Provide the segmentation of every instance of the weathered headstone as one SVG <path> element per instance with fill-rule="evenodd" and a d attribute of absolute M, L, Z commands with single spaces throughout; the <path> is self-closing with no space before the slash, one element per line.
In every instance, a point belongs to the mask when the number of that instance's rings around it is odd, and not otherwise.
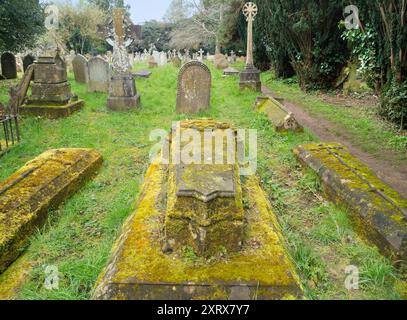
<path fill-rule="evenodd" d="M 7 79 L 13 79 L 17 78 L 17 71 L 16 58 L 13 54 L 9 52 L 6 52 L 1 55 L 1 68 L 3 77 Z"/>
<path fill-rule="evenodd" d="M 88 72 L 89 76 L 88 81 L 88 92 L 102 92 L 107 93 L 109 90 L 109 80 L 111 76 L 110 68 L 108 62 L 103 59 L 99 57 L 92 57 L 88 62 Z"/>
<path fill-rule="evenodd" d="M 25 73 L 29 65 L 33 64 L 35 60 L 35 57 L 33 55 L 30 54 L 26 55 L 23 59 L 23 69 Z"/>
<path fill-rule="evenodd" d="M 227 68 L 229 66 L 227 58 L 222 54 L 216 54 L 214 58 L 214 64 L 215 68 L 220 69 L 218 70 L 223 70 Z"/>
<path fill-rule="evenodd" d="M 211 74 L 209 68 L 203 63 L 196 61 L 190 61 L 181 68 L 178 78 L 177 99 L 176 110 L 180 113 L 196 113 L 196 112 L 208 110 L 210 106 L 211 88 Z"/>
<path fill-rule="evenodd" d="M 88 83 L 89 79 L 88 60 L 83 56 L 79 54 L 77 55 L 76 55 L 72 61 L 73 70 L 74 74 L 75 80 L 80 83 Z"/>

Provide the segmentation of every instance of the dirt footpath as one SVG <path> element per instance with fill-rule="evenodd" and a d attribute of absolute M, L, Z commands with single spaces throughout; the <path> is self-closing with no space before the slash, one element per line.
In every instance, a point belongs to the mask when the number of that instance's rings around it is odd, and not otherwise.
<path fill-rule="evenodd" d="M 363 151 L 354 145 L 350 140 L 346 139 L 346 135 L 339 135 L 335 132 L 344 131 L 335 124 L 321 117 L 316 118 L 312 117 L 299 106 L 288 101 L 284 100 L 283 104 L 288 110 L 292 112 L 299 123 L 308 128 L 323 142 L 338 142 L 347 147 L 352 154 L 359 158 L 362 162 L 373 170 L 380 179 L 399 192 L 403 197 L 407 198 L 407 164 L 403 163 L 399 160 L 397 160 L 397 156 L 386 150 L 382 158 L 370 154 Z M 262 86 L 262 91 L 264 94 L 274 96 L 271 90 L 265 86 Z"/>

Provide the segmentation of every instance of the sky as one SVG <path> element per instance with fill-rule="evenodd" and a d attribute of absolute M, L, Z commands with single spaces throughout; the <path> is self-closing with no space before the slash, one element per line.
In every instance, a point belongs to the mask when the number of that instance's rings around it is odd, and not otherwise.
<path fill-rule="evenodd" d="M 137 24 L 141 24 L 146 21 L 155 19 L 156 20 L 161 20 L 165 14 L 172 0 L 125 0 L 125 3 L 131 5 L 131 16 L 133 23 Z M 80 0 L 73 0 L 74 3 Z"/>
<path fill-rule="evenodd" d="M 140 24 L 146 21 L 154 19 L 157 20 L 161 20 L 165 14 L 170 4 L 171 0 L 125 0 L 125 2 L 131 6 L 131 15 L 133 23 Z"/>

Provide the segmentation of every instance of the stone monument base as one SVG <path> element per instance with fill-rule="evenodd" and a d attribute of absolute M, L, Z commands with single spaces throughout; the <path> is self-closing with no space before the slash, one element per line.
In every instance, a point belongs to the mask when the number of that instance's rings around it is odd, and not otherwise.
<path fill-rule="evenodd" d="M 133 110 L 139 108 L 140 104 L 140 95 L 137 94 L 136 86 L 134 76 L 131 74 L 127 74 L 125 75 L 116 75 L 111 78 L 109 93 L 109 97 L 107 101 L 107 108 L 114 111 L 126 111 Z"/>
<path fill-rule="evenodd" d="M 256 68 L 253 66 L 247 66 L 245 69 L 240 72 L 240 84 L 239 82 L 240 89 L 244 89 L 247 88 L 251 89 L 255 91 L 261 92 L 261 88 L 260 71 Z"/>
<path fill-rule="evenodd" d="M 75 112 L 80 110 L 84 105 L 84 100 L 78 100 L 74 101 L 70 100 L 67 104 L 61 105 L 56 105 L 26 104 L 19 107 L 20 113 L 24 115 L 43 116 L 52 119 L 56 119 L 69 116 Z"/>

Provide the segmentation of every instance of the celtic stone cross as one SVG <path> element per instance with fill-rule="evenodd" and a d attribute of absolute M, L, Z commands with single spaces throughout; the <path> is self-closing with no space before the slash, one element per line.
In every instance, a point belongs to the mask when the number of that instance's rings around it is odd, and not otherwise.
<path fill-rule="evenodd" d="M 245 16 L 248 23 L 247 34 L 247 54 L 246 67 L 250 67 L 254 65 L 253 58 L 253 23 L 254 19 L 258 12 L 258 8 L 257 5 L 252 2 L 246 2 L 243 8 L 243 13 Z"/>

